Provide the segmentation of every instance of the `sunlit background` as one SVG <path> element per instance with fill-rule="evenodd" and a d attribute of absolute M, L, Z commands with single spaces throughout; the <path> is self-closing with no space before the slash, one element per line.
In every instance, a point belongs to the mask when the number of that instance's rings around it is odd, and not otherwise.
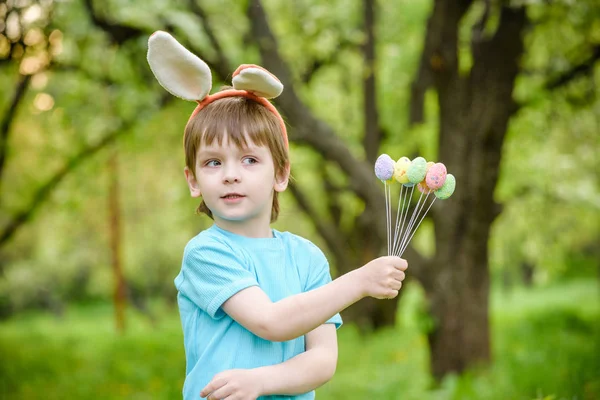
<path fill-rule="evenodd" d="M 373 157 L 383 153 L 444 162 L 457 178 L 456 195 L 438 204 L 419 228 L 407 253 L 409 277 L 397 302 L 362 301 L 343 314 L 346 323 L 338 332 L 340 352 L 336 376 L 316 392 L 318 399 L 497 399 L 591 400 L 600 398 L 600 66 L 600 5 L 594 0 L 465 1 L 237 0 L 7 0 L 0 2 L 0 399 L 179 399 L 186 369 L 174 284 L 186 242 L 212 221 L 194 214 L 197 202 L 189 196 L 183 173 L 182 132 L 194 104 L 170 96 L 155 81 L 145 59 L 147 37 L 155 30 L 167 30 L 210 65 L 215 83 L 212 91 L 227 83 L 239 63 L 263 64 L 282 79 L 286 90 L 277 104 L 289 126 L 294 184 L 282 197 L 282 212 L 274 227 L 304 236 L 318 244 L 329 257 L 334 277 L 386 252 L 383 186 L 372 173 Z"/>

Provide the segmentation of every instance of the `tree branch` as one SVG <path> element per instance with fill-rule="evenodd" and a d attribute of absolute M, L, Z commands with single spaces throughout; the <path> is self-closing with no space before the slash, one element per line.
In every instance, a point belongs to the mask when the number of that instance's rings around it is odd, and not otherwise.
<path fill-rule="evenodd" d="M 213 30 L 206 13 L 196 0 L 187 0 L 190 8 L 199 18 L 212 46 L 217 54 L 217 59 L 210 62 L 211 70 L 214 70 L 222 81 L 227 81 L 227 78 L 235 71 L 231 68 L 231 64 L 224 52 Z"/>
<path fill-rule="evenodd" d="M 19 106 L 25 95 L 31 79 L 31 75 L 19 75 L 19 79 L 17 82 L 12 100 L 9 107 L 0 124 L 0 185 L 2 182 L 2 177 L 6 160 L 8 145 L 8 139 L 11 127 L 16 115 Z"/>
<path fill-rule="evenodd" d="M 338 194 L 341 192 L 341 188 L 336 187 L 331 180 L 328 172 L 326 160 L 320 158 L 319 163 L 320 164 L 318 168 L 320 172 L 323 188 L 326 198 L 326 202 L 328 213 L 333 218 L 333 224 L 339 229 L 341 225 L 342 210 L 340 206 Z"/>
<path fill-rule="evenodd" d="M 93 4 L 93 0 L 84 0 L 84 5 L 93 24 L 109 35 L 111 43 L 119 45 L 119 46 L 130 40 L 146 34 L 143 30 L 111 21 L 100 15 L 96 12 Z"/>
<path fill-rule="evenodd" d="M 207 57 L 203 56 L 201 57 L 217 75 L 222 81 L 226 81 L 233 71 L 230 66 L 231 65 L 220 44 L 208 20 L 207 14 L 201 6 L 194 0 L 188 0 L 189 7 L 199 18 L 212 46 L 213 46 L 217 56 L 217 60 L 211 60 Z M 95 9 L 93 5 L 93 0 L 84 0 L 85 7 L 93 24 L 109 35 L 111 43 L 120 45 L 132 39 L 149 34 L 142 29 L 130 26 L 110 20 L 100 15 Z M 197 55 L 204 53 L 192 43 L 187 43 L 187 48 Z"/>
<path fill-rule="evenodd" d="M 115 140 L 119 134 L 126 130 L 119 130 L 108 135 L 95 145 L 84 149 L 78 154 L 71 159 L 44 184 L 37 190 L 33 198 L 27 207 L 23 210 L 15 215 L 3 229 L 0 233 L 0 247 L 2 247 L 15 233 L 20 227 L 30 220 L 39 207 L 46 201 L 54 188 L 74 169 L 85 160 Z"/>
<path fill-rule="evenodd" d="M 484 32 L 490 16 L 492 7 L 491 0 L 484 0 L 484 11 L 481 17 L 477 23 L 473 25 L 471 35 L 473 41 L 479 41 L 483 39 Z"/>
<path fill-rule="evenodd" d="M 340 239 L 342 236 L 334 225 L 321 217 L 310 203 L 307 197 L 294 181 L 290 181 L 288 188 L 294 197 L 299 207 L 310 219 L 314 224 L 317 231 L 327 244 L 327 246 L 333 254 L 338 265 L 351 265 L 349 254 L 349 250 Z"/>
<path fill-rule="evenodd" d="M 350 40 L 344 40 L 339 42 L 336 48 L 333 52 L 322 58 L 313 60 L 309 67 L 302 73 L 300 77 L 300 81 L 305 84 L 310 83 L 312 79 L 318 72 L 322 68 L 336 63 L 337 59 L 341 53 L 345 50 L 350 49 L 357 47 L 356 43 Z"/>
<path fill-rule="evenodd" d="M 80 66 L 58 62 L 53 61 L 50 70 L 56 72 L 61 72 L 80 73 L 88 79 L 98 83 L 101 83 L 107 86 L 117 84 L 117 82 L 106 77 L 100 76 L 96 76 L 88 70 Z"/>
<path fill-rule="evenodd" d="M 429 64 L 424 60 L 426 59 L 425 55 L 428 50 L 424 50 L 422 54 L 419 69 L 411 85 L 411 93 L 409 117 L 409 124 L 412 126 L 416 124 L 424 122 L 424 100 L 426 92 L 432 84 L 432 73 Z"/>
<path fill-rule="evenodd" d="M 24 42 L 22 35 L 18 40 L 14 41 L 8 41 L 9 45 L 9 48 L 7 52 L 6 58 L 0 59 L 0 66 L 5 66 L 3 65 L 13 63 L 17 60 L 21 59 L 25 53 L 27 47 Z"/>
<path fill-rule="evenodd" d="M 571 69 L 548 81 L 544 87 L 548 90 L 554 90 L 564 86 L 582 75 L 590 75 L 596 63 L 600 58 L 600 45 L 596 45 L 592 47 L 592 54 L 587 59 L 571 68 Z"/>
<path fill-rule="evenodd" d="M 139 121 L 146 120 L 145 116 L 151 115 L 156 109 L 144 109 L 146 110 L 135 118 L 123 124 L 117 129 L 105 137 L 95 145 L 84 148 L 76 155 L 66 162 L 66 164 L 61 168 L 45 183 L 37 189 L 31 201 L 28 206 L 11 218 L 7 225 L 0 232 L 0 247 L 6 244 L 16 231 L 31 219 L 39 208 L 49 197 L 52 192 L 69 173 L 75 169 L 82 163 L 114 141 L 122 135 L 130 131 L 133 126 Z M 158 108 L 162 108 L 176 97 L 166 93 L 160 98 Z"/>

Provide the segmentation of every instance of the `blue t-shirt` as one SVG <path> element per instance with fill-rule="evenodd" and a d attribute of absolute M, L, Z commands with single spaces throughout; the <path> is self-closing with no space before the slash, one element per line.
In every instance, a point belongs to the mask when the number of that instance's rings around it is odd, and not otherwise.
<path fill-rule="evenodd" d="M 184 399 L 199 399 L 199 393 L 217 373 L 231 369 L 248 369 L 281 363 L 305 351 L 304 336 L 285 342 L 271 342 L 258 337 L 235 321 L 221 309 L 221 305 L 233 295 L 243 289 L 253 286 L 259 286 L 273 302 L 319 287 L 331 281 L 328 262 L 319 248 L 311 242 L 294 234 L 273 230 L 273 238 L 250 238 L 235 234 L 214 225 L 191 239 L 185 248 L 181 271 L 175 279 L 175 285 L 178 290 L 178 303 L 183 328 L 186 359 L 186 377 L 183 390 Z M 314 399 L 314 391 L 296 396 L 267 396 L 259 399 Z M 338 313 L 326 323 L 335 323 L 338 328 L 343 323 Z"/>

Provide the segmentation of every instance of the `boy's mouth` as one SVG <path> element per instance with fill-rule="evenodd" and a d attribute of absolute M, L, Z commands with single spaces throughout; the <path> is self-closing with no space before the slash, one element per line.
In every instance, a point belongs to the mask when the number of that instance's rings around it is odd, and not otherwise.
<path fill-rule="evenodd" d="M 221 198 L 226 199 L 235 199 L 245 197 L 245 196 L 238 193 L 229 193 L 221 197 Z"/>

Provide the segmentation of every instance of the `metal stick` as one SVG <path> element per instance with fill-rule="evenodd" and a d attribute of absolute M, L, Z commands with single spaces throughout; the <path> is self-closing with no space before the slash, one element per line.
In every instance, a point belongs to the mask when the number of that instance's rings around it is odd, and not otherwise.
<path fill-rule="evenodd" d="M 401 250 L 399 254 L 400 258 L 410 243 L 410 241 L 418 229 L 421 223 L 435 202 L 437 198 L 435 195 L 433 200 L 419 221 L 419 222 L 408 240 L 405 245 Z"/>
<path fill-rule="evenodd" d="M 399 237 L 399 233 L 400 224 L 399 224 L 401 216 L 404 214 L 404 206 L 406 194 L 408 191 L 408 189 L 405 191 L 404 185 L 401 185 L 401 188 L 398 200 L 398 205 L 396 219 L 395 227 L 394 232 L 395 230 L 392 249 L 392 254 L 395 253 L 397 241 Z"/>
<path fill-rule="evenodd" d="M 399 251 L 400 239 L 403 235 L 404 225 L 406 221 L 406 218 L 408 214 L 410 206 L 410 202 L 412 198 L 414 191 L 414 185 L 411 189 L 411 191 L 410 195 L 406 197 L 406 206 L 402 220 L 402 224 L 399 233 L 398 237 L 398 241 L 394 243 L 394 249 L 393 253 L 395 254 L 397 249 Z M 406 193 L 407 191 L 408 193 L 408 187 L 407 189 Z M 404 209 L 404 204 L 403 206 L 403 211 Z"/>
<path fill-rule="evenodd" d="M 403 249 L 404 245 L 408 238 L 410 232 L 415 223 L 419 213 L 422 207 L 420 208 L 422 197 L 423 199 L 423 195 L 422 191 L 418 201 L 418 202 L 414 209 L 409 222 L 407 228 L 402 237 L 401 243 L 399 249 Z"/>
<path fill-rule="evenodd" d="M 384 181 L 384 187 L 386 206 L 386 219 L 387 241 L 387 249 L 388 255 L 390 255 L 391 249 L 391 242 L 390 244 L 391 237 L 390 224 L 391 226 L 390 207 L 390 191 L 386 181 Z"/>

